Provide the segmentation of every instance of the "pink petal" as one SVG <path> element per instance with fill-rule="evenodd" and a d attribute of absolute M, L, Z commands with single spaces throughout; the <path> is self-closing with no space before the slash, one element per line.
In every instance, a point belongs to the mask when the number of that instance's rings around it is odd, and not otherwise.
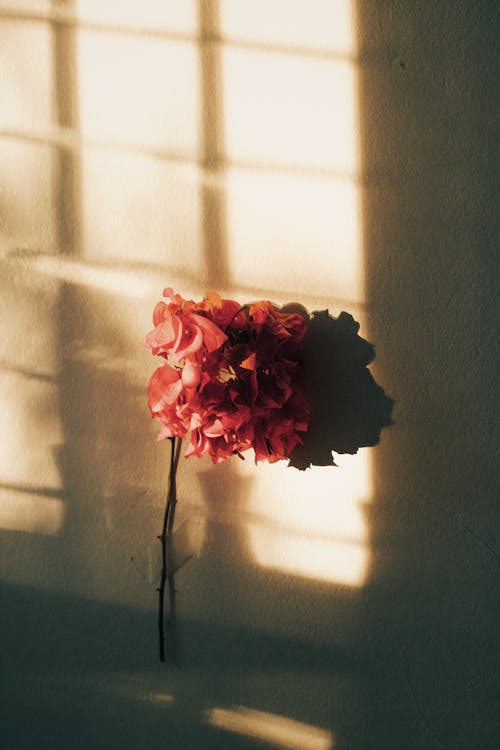
<path fill-rule="evenodd" d="M 178 371 L 167 364 L 158 367 L 151 377 L 148 388 L 148 400 L 150 409 L 152 413 L 161 411 L 164 406 L 175 403 L 182 390 L 182 383 Z"/>
<path fill-rule="evenodd" d="M 200 382 L 201 374 L 200 367 L 189 359 L 184 366 L 182 370 L 182 382 L 185 388 L 196 388 Z"/>
<path fill-rule="evenodd" d="M 203 340 L 208 352 L 214 351 L 222 346 L 227 339 L 226 335 L 215 323 L 200 315 L 194 314 L 190 317 L 195 320 L 197 325 L 203 330 Z"/>

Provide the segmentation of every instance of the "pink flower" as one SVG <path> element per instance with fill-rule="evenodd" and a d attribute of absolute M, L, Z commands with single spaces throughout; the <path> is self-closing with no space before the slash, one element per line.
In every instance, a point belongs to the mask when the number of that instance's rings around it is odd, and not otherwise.
<path fill-rule="evenodd" d="M 166 364 L 156 370 L 149 383 L 149 404 L 152 416 L 160 420 L 163 427 L 158 437 L 184 437 L 191 432 L 185 457 L 209 455 L 216 464 L 235 454 L 243 459 L 243 453 L 251 448 L 255 450 L 255 460 L 272 462 L 287 458 L 295 446 L 302 441 L 301 434 L 308 429 L 309 410 L 301 385 L 301 345 L 308 325 L 303 309 L 282 311 L 267 300 L 243 306 L 232 300 L 222 300 L 216 292 L 209 292 L 201 303 L 185 300 L 168 288 L 163 293 L 171 302 L 158 302 L 153 315 L 154 330 L 147 335 L 147 343 L 153 353 L 177 363 L 176 369 Z"/>

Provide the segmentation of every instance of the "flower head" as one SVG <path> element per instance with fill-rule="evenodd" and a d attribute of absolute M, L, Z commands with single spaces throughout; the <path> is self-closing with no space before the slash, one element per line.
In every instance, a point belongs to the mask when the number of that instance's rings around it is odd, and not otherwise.
<path fill-rule="evenodd" d="M 288 458 L 308 427 L 309 411 L 301 383 L 301 347 L 308 323 L 302 312 L 282 311 L 268 300 L 242 306 L 236 301 L 223 299 L 215 292 L 209 292 L 201 303 L 185 300 L 171 289 L 165 289 L 164 294 L 171 302 L 158 302 L 153 313 L 154 328 L 147 336 L 146 343 L 153 353 L 169 360 L 157 369 L 151 378 L 149 386 L 149 405 L 152 416 L 159 419 L 163 426 L 158 438 L 190 436 L 186 456 L 209 454 L 215 464 L 253 448 L 256 461 L 265 460 L 271 462 Z"/>

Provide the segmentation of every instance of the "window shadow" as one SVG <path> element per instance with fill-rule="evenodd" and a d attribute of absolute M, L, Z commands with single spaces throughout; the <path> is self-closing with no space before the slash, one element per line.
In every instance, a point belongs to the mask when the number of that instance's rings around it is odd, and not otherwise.
<path fill-rule="evenodd" d="M 199 0 L 198 5 L 199 12 L 200 40 L 201 112 L 200 122 L 201 164 L 203 170 L 210 173 L 213 181 L 201 183 L 201 237 L 205 269 L 204 277 L 208 285 L 220 288 L 228 288 L 230 280 L 228 267 L 225 192 L 221 179 L 223 175 L 224 135 L 224 108 L 221 69 L 221 52 L 220 47 L 212 43 L 213 36 L 217 34 L 219 23 L 219 0 Z"/>
<path fill-rule="evenodd" d="M 377 345 L 376 373 L 395 399 L 394 424 L 374 454 L 374 503 L 368 510 L 374 553 L 370 584 L 365 591 L 365 650 L 371 666 L 368 678 L 370 747 L 487 748 L 497 744 L 493 705 L 495 621 L 498 613 L 493 591 L 499 578 L 491 522 L 495 514 L 493 356 L 494 278 L 494 113 L 494 3 L 482 2 L 465 9 L 457 3 L 356 3 L 360 44 L 360 105 L 363 169 L 380 176 L 376 184 L 365 187 L 363 213 L 369 336 Z"/>
<path fill-rule="evenodd" d="M 252 705 L 268 714 L 294 718 L 313 728 L 322 726 L 322 709 L 309 697 L 297 705 L 293 697 L 304 679 L 316 681 L 318 685 L 327 684 L 332 671 L 344 676 L 355 675 L 359 668 L 350 653 L 315 647 L 299 639 L 256 633 L 252 626 L 239 628 L 187 620 L 183 624 L 191 649 L 192 670 L 166 669 L 157 662 L 150 636 L 155 614 L 143 610 L 24 587 L 6 585 L 3 591 L 4 616 L 0 628 L 5 651 L 3 687 L 4 727 L 4 738 L 16 746 L 29 748 L 39 746 L 41 740 L 53 748 L 129 748 L 162 746 L 173 750 L 181 746 L 242 750 L 255 748 L 255 739 L 212 728 L 207 721 L 207 713 L 221 706 Z M 37 627 L 33 628 L 33 612 L 37 612 Z M 275 747 L 273 742 L 264 742 L 261 747 Z M 319 747 L 327 749 L 332 746 L 324 741 Z"/>

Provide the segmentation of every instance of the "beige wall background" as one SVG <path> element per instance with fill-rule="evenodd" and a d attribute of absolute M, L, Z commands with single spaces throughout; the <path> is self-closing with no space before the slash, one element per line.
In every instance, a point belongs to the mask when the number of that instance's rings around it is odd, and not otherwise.
<path fill-rule="evenodd" d="M 493 749 L 498 546 L 495 529 L 495 373 L 494 53 L 496 17 L 493 2 L 402 0 L 170 0 L 0 0 L 0 401 L 3 413 L 0 460 L 0 527 L 7 748 L 287 748 L 303 750 Z M 221 466 L 192 459 L 180 464 L 176 540 L 193 556 L 176 574 L 180 666 L 159 665 L 157 654 L 155 585 L 169 455 L 147 411 L 146 383 L 156 364 L 143 344 L 153 308 L 165 285 L 195 299 L 211 288 L 242 301 L 260 298 L 352 313 L 378 350 L 372 373 L 395 400 L 393 427 L 383 431 L 380 446 L 337 458 L 340 468 L 291 469 L 231 460 Z"/>

